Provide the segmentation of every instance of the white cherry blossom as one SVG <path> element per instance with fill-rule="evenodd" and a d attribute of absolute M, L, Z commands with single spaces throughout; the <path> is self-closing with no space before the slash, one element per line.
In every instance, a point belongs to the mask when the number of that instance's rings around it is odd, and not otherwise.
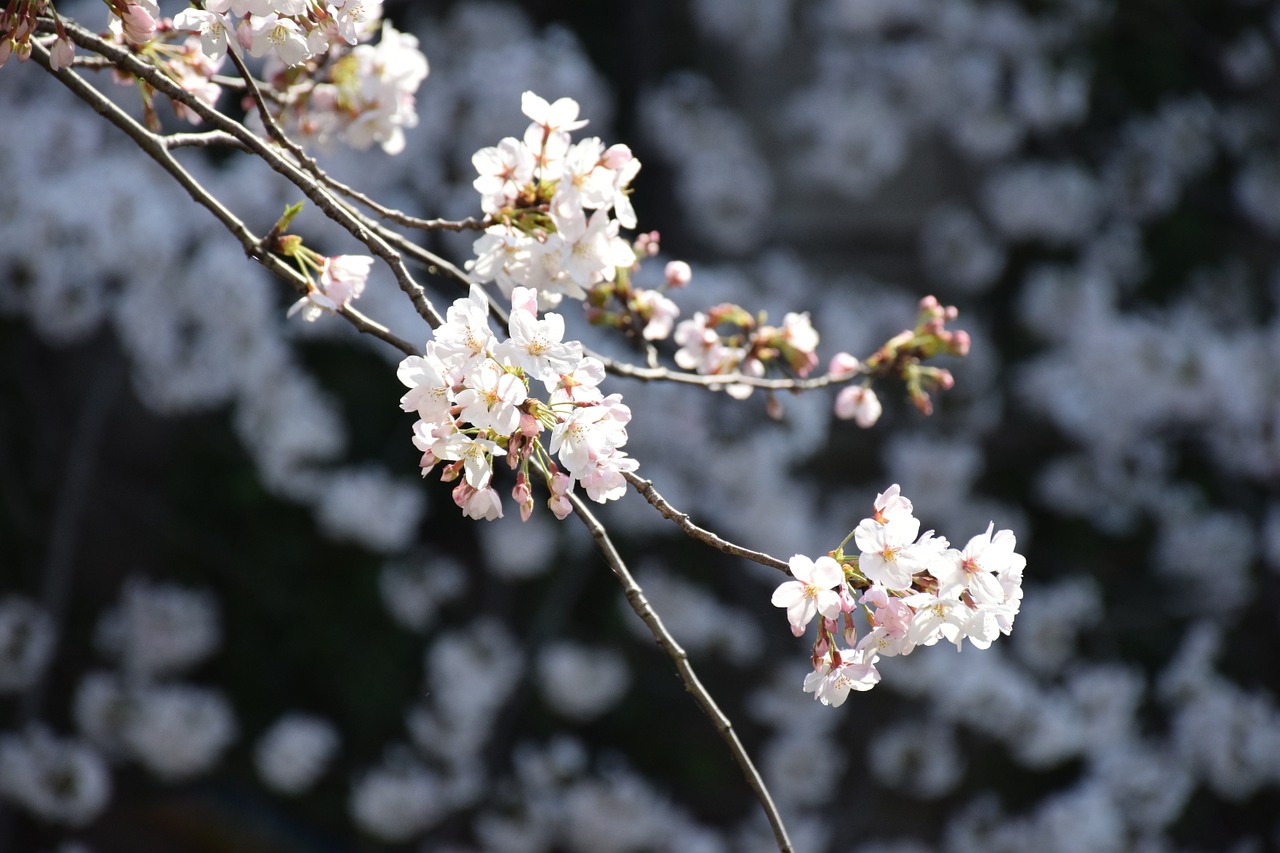
<path fill-rule="evenodd" d="M 505 371 L 500 364 L 491 359 L 486 359 L 468 374 L 468 386 L 456 395 L 455 401 L 461 408 L 461 418 L 482 429 L 491 429 L 501 436 L 508 436 L 516 430 L 520 422 L 520 405 L 526 401 L 526 390 L 522 381 L 516 376 Z"/>
<path fill-rule="evenodd" d="M 830 660 L 823 660 L 815 671 L 806 676 L 804 683 L 804 692 L 814 693 L 815 699 L 826 705 L 838 707 L 846 700 L 850 691 L 867 691 L 876 685 L 881 677 L 874 665 L 879 658 L 871 652 L 845 650 L 839 654 L 840 661 L 834 665 Z"/>
<path fill-rule="evenodd" d="M 797 554 L 790 558 L 788 565 L 794 579 L 783 583 L 776 588 L 770 600 L 774 606 L 786 608 L 792 631 L 795 636 L 802 636 L 807 625 L 818 612 L 828 619 L 837 619 L 841 610 L 841 599 L 835 588 L 844 582 L 844 574 L 839 564 L 830 556 L 822 556 L 815 561 L 806 556 Z"/>

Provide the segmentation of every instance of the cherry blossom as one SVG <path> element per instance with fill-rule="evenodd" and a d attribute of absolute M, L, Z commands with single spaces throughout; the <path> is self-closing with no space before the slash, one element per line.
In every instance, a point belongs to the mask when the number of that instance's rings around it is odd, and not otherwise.
<path fill-rule="evenodd" d="M 520 406 L 526 399 L 525 384 L 516 376 L 507 372 L 494 359 L 484 359 L 477 368 L 469 372 L 466 387 L 456 395 L 455 402 L 461 409 L 460 417 L 481 429 L 490 429 L 499 435 L 505 436 L 515 432 L 520 423 Z"/>
<path fill-rule="evenodd" d="M 977 604 L 998 604 L 1005 600 L 1005 592 L 996 576 L 1012 565 L 1015 557 L 1016 538 L 1011 530 L 1001 530 L 993 535 L 994 525 L 992 521 L 985 533 L 971 538 L 962 552 L 951 552 L 949 558 L 932 565 L 928 571 L 939 581 L 942 590 L 958 595 L 962 592 L 968 592 Z"/>
<path fill-rule="evenodd" d="M 262 16 L 253 16 L 250 20 L 250 29 L 251 37 L 249 51 L 254 57 L 261 57 L 269 53 L 276 55 L 286 66 L 297 65 L 311 56 L 312 52 L 307 40 L 306 35 L 296 21 L 274 11 Z"/>
<path fill-rule="evenodd" d="M 839 392 L 834 403 L 834 411 L 837 417 L 844 420 L 854 420 L 860 428 L 870 428 L 878 421 L 883 411 L 882 405 L 874 391 L 868 385 L 847 386 Z"/>
<path fill-rule="evenodd" d="M 876 685 L 881 677 L 874 665 L 879 657 L 871 652 L 847 650 L 835 655 L 835 661 L 823 660 L 815 671 L 806 676 L 803 689 L 807 693 L 814 693 L 815 699 L 829 706 L 838 707 L 846 700 L 850 691 L 867 691 Z"/>
<path fill-rule="evenodd" d="M 792 631 L 795 636 L 802 636 L 807 625 L 818 612 L 828 619 L 836 619 L 841 611 L 841 599 L 833 588 L 843 583 L 845 575 L 839 564 L 829 556 L 819 557 L 816 561 L 798 554 L 790 559 L 788 565 L 794 580 L 785 582 L 775 589 L 770 602 L 775 606 L 786 608 Z"/>
<path fill-rule="evenodd" d="M 299 300 L 289 309 L 288 317 L 301 311 L 305 321 L 313 322 L 325 312 L 334 312 L 347 305 L 361 295 L 373 263 L 372 257 L 359 255 L 345 255 L 322 259 L 319 286 L 313 285 L 306 296 Z"/>
<path fill-rule="evenodd" d="M 578 120 L 579 104 L 571 98 L 561 98 L 551 103 L 531 91 L 524 91 L 521 101 L 522 112 L 547 135 L 559 132 L 568 132 L 587 126 L 588 120 Z"/>
<path fill-rule="evenodd" d="M 173 20 L 174 27 L 179 30 L 199 32 L 203 52 L 212 59 L 221 59 L 229 48 L 228 31 L 229 22 L 225 15 L 206 9 L 188 8 L 179 13 Z"/>

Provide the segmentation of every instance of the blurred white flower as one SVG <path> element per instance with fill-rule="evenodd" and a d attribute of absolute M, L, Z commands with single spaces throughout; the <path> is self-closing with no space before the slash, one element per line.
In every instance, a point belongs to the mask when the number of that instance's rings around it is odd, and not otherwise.
<path fill-rule="evenodd" d="M 260 776 L 267 785 L 276 790 L 288 794 L 300 794 L 310 788 L 326 768 L 339 744 L 338 732 L 328 721 L 311 715 L 293 713 L 281 717 L 263 735 L 257 743 L 254 754 L 255 764 Z"/>
<path fill-rule="evenodd" d="M 55 629 L 51 618 L 45 611 L 27 599 L 19 596 L 9 596 L 0 600 L 0 693 L 21 691 L 29 687 L 39 679 L 49 664 L 56 645 Z"/>
<path fill-rule="evenodd" d="M 321 490 L 317 510 L 317 520 L 333 538 L 354 541 L 377 552 L 390 553 L 400 551 L 412 544 L 416 536 L 418 524 L 426 510 L 426 493 L 418 484 L 393 477 L 379 467 L 341 469 L 329 475 Z"/>
<path fill-rule="evenodd" d="M 548 644 L 539 652 L 538 671 L 542 695 L 551 707 L 565 716 L 581 721 L 590 720 L 608 711 L 617 704 L 630 686 L 630 673 L 622 656 L 612 649 L 590 648 L 571 642 L 563 641 Z"/>
<path fill-rule="evenodd" d="M 229 705 L 219 691 L 188 685 L 171 684 L 143 687 L 131 692 L 128 718 L 121 734 L 132 757 L 153 774 L 164 781 L 177 781 L 201 774 L 211 769 L 237 735 L 236 723 Z"/>
<path fill-rule="evenodd" d="M 59 739 L 42 726 L 31 726 L 21 734 L 10 734 L 0 737 L 0 795 L 16 803 L 33 815 L 46 821 L 77 826 L 87 824 L 99 815 L 109 800 L 111 789 L 110 775 L 104 761 L 93 748 L 75 739 Z"/>
<path fill-rule="evenodd" d="M 361 829 L 383 841 L 392 842 L 406 841 L 434 824 L 443 814 L 439 780 L 405 749 L 390 750 L 381 766 L 368 771 L 353 784 L 350 805 L 352 817 Z"/>
<path fill-rule="evenodd" d="M 215 651 L 221 642 L 221 630 L 215 601 L 210 591 L 192 590 L 170 583 L 154 583 L 135 576 L 128 579 L 121 592 L 120 602 L 105 612 L 99 621 L 95 640 L 101 650 L 119 662 L 124 671 L 139 677 L 159 677 L 175 673 L 197 664 Z"/>
<path fill-rule="evenodd" d="M 457 598 L 465 588 L 466 574 L 460 564 L 446 556 L 427 560 L 393 562 L 383 566 L 379 576 L 379 589 L 384 607 L 397 623 L 408 629 L 421 632 L 430 627 L 440 606 Z"/>

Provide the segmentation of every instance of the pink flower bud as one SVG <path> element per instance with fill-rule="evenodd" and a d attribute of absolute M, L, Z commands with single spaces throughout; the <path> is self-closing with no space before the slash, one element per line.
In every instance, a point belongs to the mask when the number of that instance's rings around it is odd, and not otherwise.
<path fill-rule="evenodd" d="M 601 157 L 601 164 L 606 168 L 612 170 L 617 170 L 621 168 L 634 158 L 633 154 L 627 145 L 623 144 L 615 144 L 607 149 Z"/>
<path fill-rule="evenodd" d="M 668 263 L 664 269 L 664 273 L 668 286 L 676 289 L 685 287 L 690 282 L 692 275 L 692 270 L 687 262 L 676 260 Z"/>
<path fill-rule="evenodd" d="M 522 472 L 517 477 L 517 481 L 512 492 L 512 496 L 519 506 L 522 521 L 528 521 L 534 508 L 534 503 L 530 487 Z"/>
<path fill-rule="evenodd" d="M 236 26 L 236 38 L 241 47 L 245 51 L 250 50 L 253 42 L 253 34 L 250 16 L 245 16 Z"/>
<path fill-rule="evenodd" d="M 828 372 L 835 380 L 843 380 L 858 374 L 862 369 L 862 364 L 859 359 L 846 352 L 840 352 L 831 357 L 828 368 Z"/>
<path fill-rule="evenodd" d="M 573 509 L 566 496 L 567 491 L 572 487 L 572 480 L 565 474 L 557 471 L 553 476 L 550 484 L 551 496 L 547 503 L 549 507 L 559 520 L 563 520 L 571 514 Z"/>
<path fill-rule="evenodd" d="M 124 37 L 131 43 L 137 45 L 144 45 L 152 39 L 156 30 L 156 21 L 148 11 L 138 4 L 128 4 L 121 15 Z"/>
<path fill-rule="evenodd" d="M 0 66 L 3 66 L 12 54 L 14 47 L 14 41 L 10 38 L 5 38 L 0 41 Z"/>
<path fill-rule="evenodd" d="M 53 44 L 50 50 L 50 69 L 58 70 L 71 66 L 76 46 L 67 38 L 58 38 Z"/>
<path fill-rule="evenodd" d="M 967 356 L 970 350 L 971 341 L 968 333 L 963 330 L 958 330 L 950 334 L 949 348 L 952 354 L 961 357 Z"/>
<path fill-rule="evenodd" d="M 882 406 L 872 388 L 858 385 L 845 387 L 837 396 L 834 405 L 834 410 L 837 417 L 844 420 L 854 420 L 860 428 L 868 428 L 874 425 L 882 415 Z"/>
<path fill-rule="evenodd" d="M 846 614 L 852 613 L 857 608 L 857 602 L 854 596 L 847 586 L 842 584 L 837 591 L 840 598 L 841 606 L 841 611 Z"/>
<path fill-rule="evenodd" d="M 846 643 L 852 647 L 857 645 L 857 632 L 854 624 L 852 620 L 846 617 L 844 622 L 843 635 Z"/>
<path fill-rule="evenodd" d="M 512 310 L 523 310 L 536 317 L 538 313 L 538 306 L 537 293 L 536 289 L 524 287 L 515 287 L 512 292 L 511 296 L 512 300 Z"/>

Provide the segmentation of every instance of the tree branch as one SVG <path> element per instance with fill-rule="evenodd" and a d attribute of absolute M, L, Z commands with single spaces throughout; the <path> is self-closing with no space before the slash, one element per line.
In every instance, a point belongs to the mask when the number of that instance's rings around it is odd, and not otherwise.
<path fill-rule="evenodd" d="M 70 69 L 52 70 L 44 47 L 33 49 L 37 62 L 88 104 L 133 139 L 144 152 L 169 172 L 197 202 L 208 209 L 241 243 L 247 254 L 306 293 L 306 278 L 270 253 L 256 236 L 187 172 L 170 153 L 170 148 L 207 144 L 235 144 L 258 156 L 302 190 L 322 210 L 387 262 L 426 320 L 434 326 L 443 321 L 404 267 L 398 248 L 467 282 L 464 272 L 376 224 L 328 194 L 324 179 L 307 174 L 301 167 L 288 161 L 245 127 L 201 103 L 147 63 L 69 22 L 65 29 L 80 46 L 99 53 L 121 69 L 146 81 L 161 93 L 187 106 L 221 134 L 177 134 L 167 137 L 150 132 Z M 792 853 L 793 849 L 781 817 L 764 782 L 728 718 L 698 678 L 685 652 L 653 609 L 604 528 L 578 494 L 571 492 L 566 496 L 622 586 L 630 607 L 646 623 L 658 644 L 671 659 L 685 687 L 712 722 L 759 801 L 772 828 L 780 853 Z M 660 496 L 649 481 L 628 475 L 628 479 L 647 500 L 691 536 L 728 553 L 785 570 L 785 564 L 769 556 L 731 544 L 694 525 Z M 348 306 L 338 312 L 362 332 L 373 334 L 406 354 L 417 353 L 415 347 Z M 242 63 L 237 62 L 250 92 L 256 88 Z M 263 109 L 264 125 L 271 120 Z M 649 379 L 663 377 L 627 374 Z"/>
<path fill-rule="evenodd" d="M 68 69 L 55 71 L 49 67 L 48 51 L 36 44 L 32 54 L 36 62 L 101 115 L 128 135 L 142 151 L 168 172 L 198 204 L 209 210 L 215 217 L 240 243 L 246 254 L 274 274 L 290 283 L 301 296 L 309 292 L 309 283 L 304 275 L 269 252 L 262 239 L 253 234 L 237 216 L 223 205 L 180 164 L 169 151 L 172 136 L 166 137 L 151 132 L 76 73 Z M 416 348 L 349 305 L 338 312 L 360 331 L 375 336 L 407 354 L 415 354 Z"/>
<path fill-rule="evenodd" d="M 732 543 L 693 523 L 687 514 L 677 510 L 664 498 L 659 494 L 651 481 L 629 472 L 622 474 L 638 493 L 665 517 L 672 521 L 689 537 L 729 555 L 747 559 L 790 575 L 789 564 L 766 553 L 752 550 Z"/>
<path fill-rule="evenodd" d="M 609 566 L 622 586 L 629 605 L 648 627 L 658 644 L 671 659 L 686 689 L 711 720 L 716 731 L 726 743 L 748 784 L 755 794 L 772 828 L 780 853 L 794 853 L 781 816 L 763 780 L 738 736 L 731 721 L 718 706 L 693 669 L 686 652 L 669 632 L 650 604 L 602 525 L 576 492 L 570 491 L 567 496 L 577 516 L 587 528 Z M 538 467 L 545 478 L 547 472 Z"/>
<path fill-rule="evenodd" d="M 323 212 L 386 263 L 391 269 L 401 289 L 409 296 L 420 316 L 433 327 L 443 322 L 443 318 L 405 266 L 401 254 L 384 239 L 387 230 L 370 221 L 333 196 L 323 184 L 297 164 L 291 162 L 265 141 L 246 127 L 207 105 L 178 85 L 151 63 L 69 21 L 64 21 L 64 30 L 77 44 L 108 59 L 121 70 L 142 80 L 157 91 L 185 106 L 215 129 L 224 131 L 243 143 L 249 151 L 262 159 L 267 165 L 292 183 Z M 442 261 L 435 266 L 453 267 Z"/>

